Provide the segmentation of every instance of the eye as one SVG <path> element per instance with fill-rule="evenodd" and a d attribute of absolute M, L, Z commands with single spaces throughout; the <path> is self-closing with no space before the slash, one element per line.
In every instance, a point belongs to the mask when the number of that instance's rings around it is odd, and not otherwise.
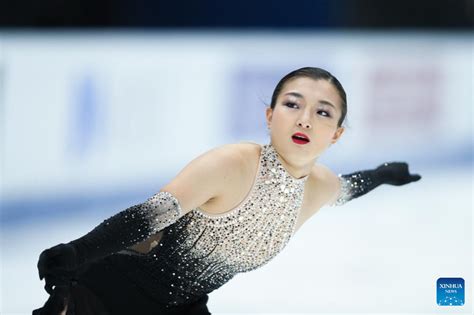
<path fill-rule="evenodd" d="M 331 117 L 331 114 L 330 116 L 329 112 L 323 110 L 319 110 L 321 111 L 318 111 L 318 113 L 324 113 L 326 114 L 321 116 L 327 117 Z"/>
<path fill-rule="evenodd" d="M 286 106 L 291 108 L 295 108 L 295 105 L 297 108 L 298 105 L 294 103 L 290 102 L 288 102 L 284 104 Z"/>

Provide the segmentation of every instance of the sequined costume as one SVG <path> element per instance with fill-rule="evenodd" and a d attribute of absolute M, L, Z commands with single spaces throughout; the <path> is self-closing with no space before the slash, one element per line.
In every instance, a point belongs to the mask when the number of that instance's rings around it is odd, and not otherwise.
<path fill-rule="evenodd" d="M 340 193 L 338 197 L 334 203 L 329 206 L 341 206 L 349 201 L 362 195 L 373 189 L 382 183 L 372 179 L 373 176 L 370 170 L 368 171 L 358 172 L 346 175 L 338 174 L 338 178 L 341 186 Z M 387 166 L 387 163 L 383 164 Z"/>
<path fill-rule="evenodd" d="M 215 215 L 207 214 L 199 208 L 194 209 L 163 230 L 162 236 L 157 245 L 147 254 L 142 254 L 129 250 L 122 251 L 107 258 L 117 264 L 130 266 L 129 279 L 139 286 L 151 296 L 170 307 L 194 301 L 218 288 L 227 282 L 238 273 L 253 270 L 267 263 L 283 249 L 294 233 L 299 210 L 302 203 L 304 186 L 308 176 L 298 179 L 291 176 L 278 160 L 276 151 L 270 144 L 262 146 L 257 175 L 250 191 L 241 204 L 226 213 Z"/>
<path fill-rule="evenodd" d="M 71 243 L 75 249 L 80 268 L 77 283 L 86 291 L 97 297 L 90 299 L 94 304 L 101 304 L 113 314 L 139 313 L 144 314 L 209 314 L 206 306 L 207 294 L 222 286 L 238 273 L 253 270 L 267 263 L 283 249 L 294 234 L 299 212 L 303 201 L 304 187 L 308 176 L 298 179 L 289 174 L 278 159 L 278 154 L 271 144 L 262 146 L 256 177 L 248 194 L 238 206 L 222 214 L 208 214 L 198 207 L 183 215 L 178 200 L 169 192 L 160 192 L 142 204 L 131 207 L 106 220 L 85 236 L 67 244 L 61 244 L 43 252 L 40 264 L 56 257 L 55 250 L 65 255 Z M 419 176 L 407 176 L 407 166 L 403 163 L 386 163 L 373 170 L 361 171 L 347 175 L 339 175 L 341 187 L 339 196 L 333 205 L 341 205 L 368 192 L 384 182 L 400 185 L 412 181 L 418 180 Z M 131 246 L 148 238 L 153 239 L 152 248 L 146 255 L 133 250 Z M 61 301 L 53 295 L 48 301 Z"/>

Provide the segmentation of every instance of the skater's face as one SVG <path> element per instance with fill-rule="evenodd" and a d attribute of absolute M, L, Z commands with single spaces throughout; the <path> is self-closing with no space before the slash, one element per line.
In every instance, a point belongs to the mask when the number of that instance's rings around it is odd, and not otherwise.
<path fill-rule="evenodd" d="M 336 126 L 341 115 L 341 105 L 342 101 L 335 87 L 326 80 L 316 80 L 305 77 L 298 77 L 286 83 L 278 96 L 274 110 L 268 107 L 266 111 L 267 124 L 270 130 L 272 144 L 280 154 L 300 165 L 313 162 L 332 144 L 338 141 L 345 128 Z M 305 134 L 310 141 L 303 144 L 295 143 L 292 137 L 297 132 Z"/>

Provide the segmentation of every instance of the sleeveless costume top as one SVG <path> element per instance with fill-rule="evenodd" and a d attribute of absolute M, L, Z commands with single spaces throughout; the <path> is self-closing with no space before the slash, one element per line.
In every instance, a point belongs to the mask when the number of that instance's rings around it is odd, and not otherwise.
<path fill-rule="evenodd" d="M 293 235 L 303 199 L 304 187 L 308 176 L 297 179 L 290 175 L 280 162 L 276 151 L 270 143 L 262 146 L 257 173 L 252 188 L 242 202 L 236 207 L 222 214 L 208 214 L 199 208 L 193 209 L 174 223 L 161 231 L 163 233 L 159 243 L 146 254 L 142 254 L 128 250 L 122 251 L 107 258 L 123 266 L 128 277 L 145 294 L 169 307 L 191 303 L 204 294 L 209 293 L 225 284 L 238 273 L 253 270 L 267 263 L 283 249 Z"/>

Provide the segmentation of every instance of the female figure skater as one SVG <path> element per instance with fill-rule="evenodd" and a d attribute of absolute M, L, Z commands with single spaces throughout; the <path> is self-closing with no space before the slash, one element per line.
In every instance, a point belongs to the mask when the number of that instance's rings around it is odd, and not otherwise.
<path fill-rule="evenodd" d="M 365 194 L 382 184 L 403 185 L 420 179 L 420 175 L 411 175 L 405 162 L 384 163 L 376 168 L 337 176 L 328 168 L 316 162 L 323 152 L 340 138 L 345 130 L 342 126 L 347 110 L 345 90 L 335 77 L 323 69 L 306 67 L 296 70 L 283 77 L 275 88 L 270 105 L 266 110 L 266 119 L 271 139 L 270 144 L 262 145 L 251 143 L 229 144 L 213 149 L 190 162 L 173 180 L 143 203 L 130 207 L 105 220 L 85 236 L 65 244 L 60 244 L 41 252 L 38 265 L 40 279 L 45 279 L 45 289 L 51 295 L 45 305 L 32 314 L 210 314 L 206 305 L 209 293 L 223 285 L 238 273 L 253 270 L 265 264 L 281 251 L 301 225 L 325 205 L 340 205 Z"/>

